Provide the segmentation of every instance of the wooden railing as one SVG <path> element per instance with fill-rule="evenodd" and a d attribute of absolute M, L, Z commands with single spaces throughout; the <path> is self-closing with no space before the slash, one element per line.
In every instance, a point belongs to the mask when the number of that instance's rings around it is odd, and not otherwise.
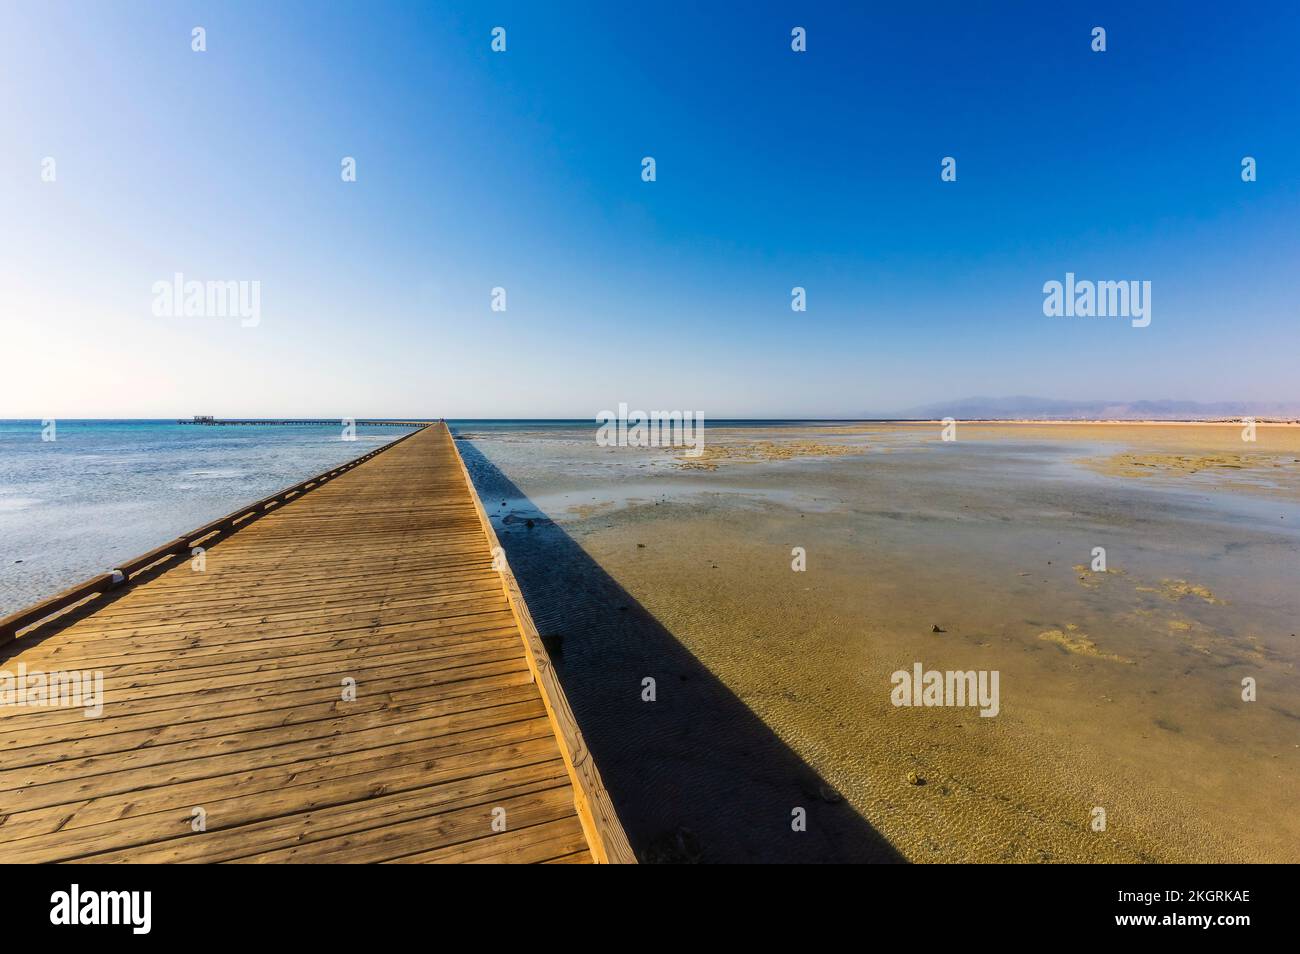
<path fill-rule="evenodd" d="M 35 626 L 76 605 L 130 584 L 135 576 L 160 562 L 183 554 L 190 555 L 194 547 L 213 540 L 217 536 L 233 530 L 300 495 L 352 469 L 413 436 L 425 428 L 419 428 L 350 461 L 242 507 L 135 558 L 119 564 L 109 571 L 86 580 L 45 600 L 0 619 L 0 646 L 14 640 L 21 631 Z"/>
<path fill-rule="evenodd" d="M 593 857 L 597 863 L 637 864 L 637 861 L 557 676 L 556 672 L 534 623 L 522 593 L 453 438 L 447 430 L 443 432 L 451 444 L 489 545 L 489 551 L 500 574 L 504 592 L 521 634 L 527 661 L 553 727 L 575 794 L 575 806 Z"/>

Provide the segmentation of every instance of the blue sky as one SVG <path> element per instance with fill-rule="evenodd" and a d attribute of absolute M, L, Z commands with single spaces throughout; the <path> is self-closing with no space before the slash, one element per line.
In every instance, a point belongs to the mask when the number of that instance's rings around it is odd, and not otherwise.
<path fill-rule="evenodd" d="M 944 3 L 873 9 L 863 4 L 456 4 L 66 3 L 7 3 L 0 32 L 0 347 L 0 417 L 320 415 L 589 416 L 618 404 L 736 416 L 855 416 L 979 394 L 1081 398 L 1300 401 L 1295 362 L 1300 304 L 1300 9 L 1291 4 Z M 1082 278 L 1152 281 L 1152 323 L 1043 316 L 1041 285 L 1070 271 Z M 179 271 L 188 279 L 260 281 L 261 321 L 154 315 L 151 286 Z M 958 181 L 940 182 L 941 157 L 957 158 Z M 807 288 L 808 311 L 790 311 L 790 288 Z M 808 52 L 791 52 L 790 29 L 807 28 Z M 340 181 L 341 157 L 357 158 L 357 182 Z M 1107 52 L 1090 51 L 1091 28 L 1107 28 Z M 1255 156 L 1259 181 L 1242 183 L 1239 163 Z M 490 51 L 492 27 L 507 29 L 507 52 Z M 492 287 L 507 289 L 507 312 L 489 309 Z M 192 27 L 207 29 L 207 52 L 191 51 Z M 658 181 L 640 180 L 645 155 L 656 157 Z M 43 158 L 56 159 L 56 181 L 41 181 Z"/>

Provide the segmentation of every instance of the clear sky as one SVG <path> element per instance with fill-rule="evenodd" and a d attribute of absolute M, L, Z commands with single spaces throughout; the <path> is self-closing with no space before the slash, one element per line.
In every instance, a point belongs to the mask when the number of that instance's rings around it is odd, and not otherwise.
<path fill-rule="evenodd" d="M 980 394 L 1067 398 L 1297 401 L 1300 301 L 1300 7 L 1293 3 L 666 3 L 42 3 L 0 8 L 0 417 L 391 415 L 590 417 L 617 404 L 730 416 L 853 416 Z M 1070 271 L 1082 278 L 1152 282 L 1152 323 L 1043 316 L 1043 283 Z M 260 281 L 260 322 L 153 314 L 153 284 L 179 272 L 189 280 Z M 1241 158 L 1257 158 L 1258 182 L 1241 182 Z M 957 158 L 957 182 L 940 182 L 942 157 Z M 807 53 L 790 50 L 792 27 L 807 28 Z M 1107 28 L 1107 52 L 1091 52 L 1092 27 Z M 790 310 L 794 285 L 807 288 L 807 312 Z M 341 181 L 342 157 L 356 157 L 357 182 Z M 656 158 L 657 182 L 642 182 L 642 156 Z M 507 311 L 490 310 L 492 287 L 507 289 Z M 507 52 L 490 50 L 494 26 L 506 28 Z M 192 27 L 205 27 L 207 52 L 191 50 Z M 54 158 L 55 182 L 42 181 L 44 158 Z"/>

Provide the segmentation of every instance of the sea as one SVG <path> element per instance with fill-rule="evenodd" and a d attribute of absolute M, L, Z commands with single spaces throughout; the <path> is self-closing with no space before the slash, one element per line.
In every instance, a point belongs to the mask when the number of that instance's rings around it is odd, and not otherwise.
<path fill-rule="evenodd" d="M 302 424 L 209 426 L 166 420 L 66 420 L 47 426 L 41 420 L 0 420 L 0 616 L 45 598 L 245 504 L 359 456 L 408 432 L 404 427 L 360 425 L 348 440 L 342 425 Z M 487 420 L 448 420 L 453 433 L 567 432 L 595 430 L 592 420 Z M 717 425 L 772 427 L 794 422 L 770 421 L 721 422 Z"/>

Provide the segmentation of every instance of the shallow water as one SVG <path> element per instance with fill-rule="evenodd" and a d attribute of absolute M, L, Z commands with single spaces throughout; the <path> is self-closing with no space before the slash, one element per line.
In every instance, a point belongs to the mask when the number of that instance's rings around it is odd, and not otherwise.
<path fill-rule="evenodd" d="M 113 562 L 135 556 L 239 507 L 367 452 L 408 432 L 394 427 L 357 428 L 355 441 L 342 440 L 342 426 L 181 426 L 172 421 L 56 421 L 53 441 L 42 440 L 42 425 L 36 421 L 0 421 L 0 615 L 11 612 L 112 567 Z"/>
<path fill-rule="evenodd" d="M 880 427 L 816 435 L 857 447 L 855 455 L 719 465 L 717 471 L 680 470 L 668 451 L 596 447 L 590 431 L 482 434 L 461 445 L 544 634 L 559 651 L 556 665 L 636 847 L 715 860 L 907 859 L 952 861 L 1295 860 L 1300 856 L 1300 641 L 1300 504 L 1295 497 L 1222 485 L 1199 474 L 1157 480 L 1108 477 L 1083 461 L 1136 446 L 1219 439 L 1190 432 L 1037 433 L 996 432 L 942 445 L 928 429 Z M 984 719 L 972 708 L 901 708 L 890 704 L 891 673 L 918 663 L 937 670 L 998 670 L 1001 712 Z M 1089 572 L 1096 546 L 1105 547 L 1109 574 Z M 1291 452 L 1288 437 L 1261 442 L 1262 452 Z M 791 570 L 793 547 L 807 551 L 807 571 Z M 1258 684 L 1258 702 L 1240 698 L 1246 677 Z M 795 810 L 808 813 L 808 831 L 789 828 Z M 656 679 L 657 700 L 641 701 L 646 677 Z M 754 434 L 718 432 L 711 438 L 753 441 Z M 1097 808 L 1105 811 L 1105 831 L 1093 830 Z"/>

